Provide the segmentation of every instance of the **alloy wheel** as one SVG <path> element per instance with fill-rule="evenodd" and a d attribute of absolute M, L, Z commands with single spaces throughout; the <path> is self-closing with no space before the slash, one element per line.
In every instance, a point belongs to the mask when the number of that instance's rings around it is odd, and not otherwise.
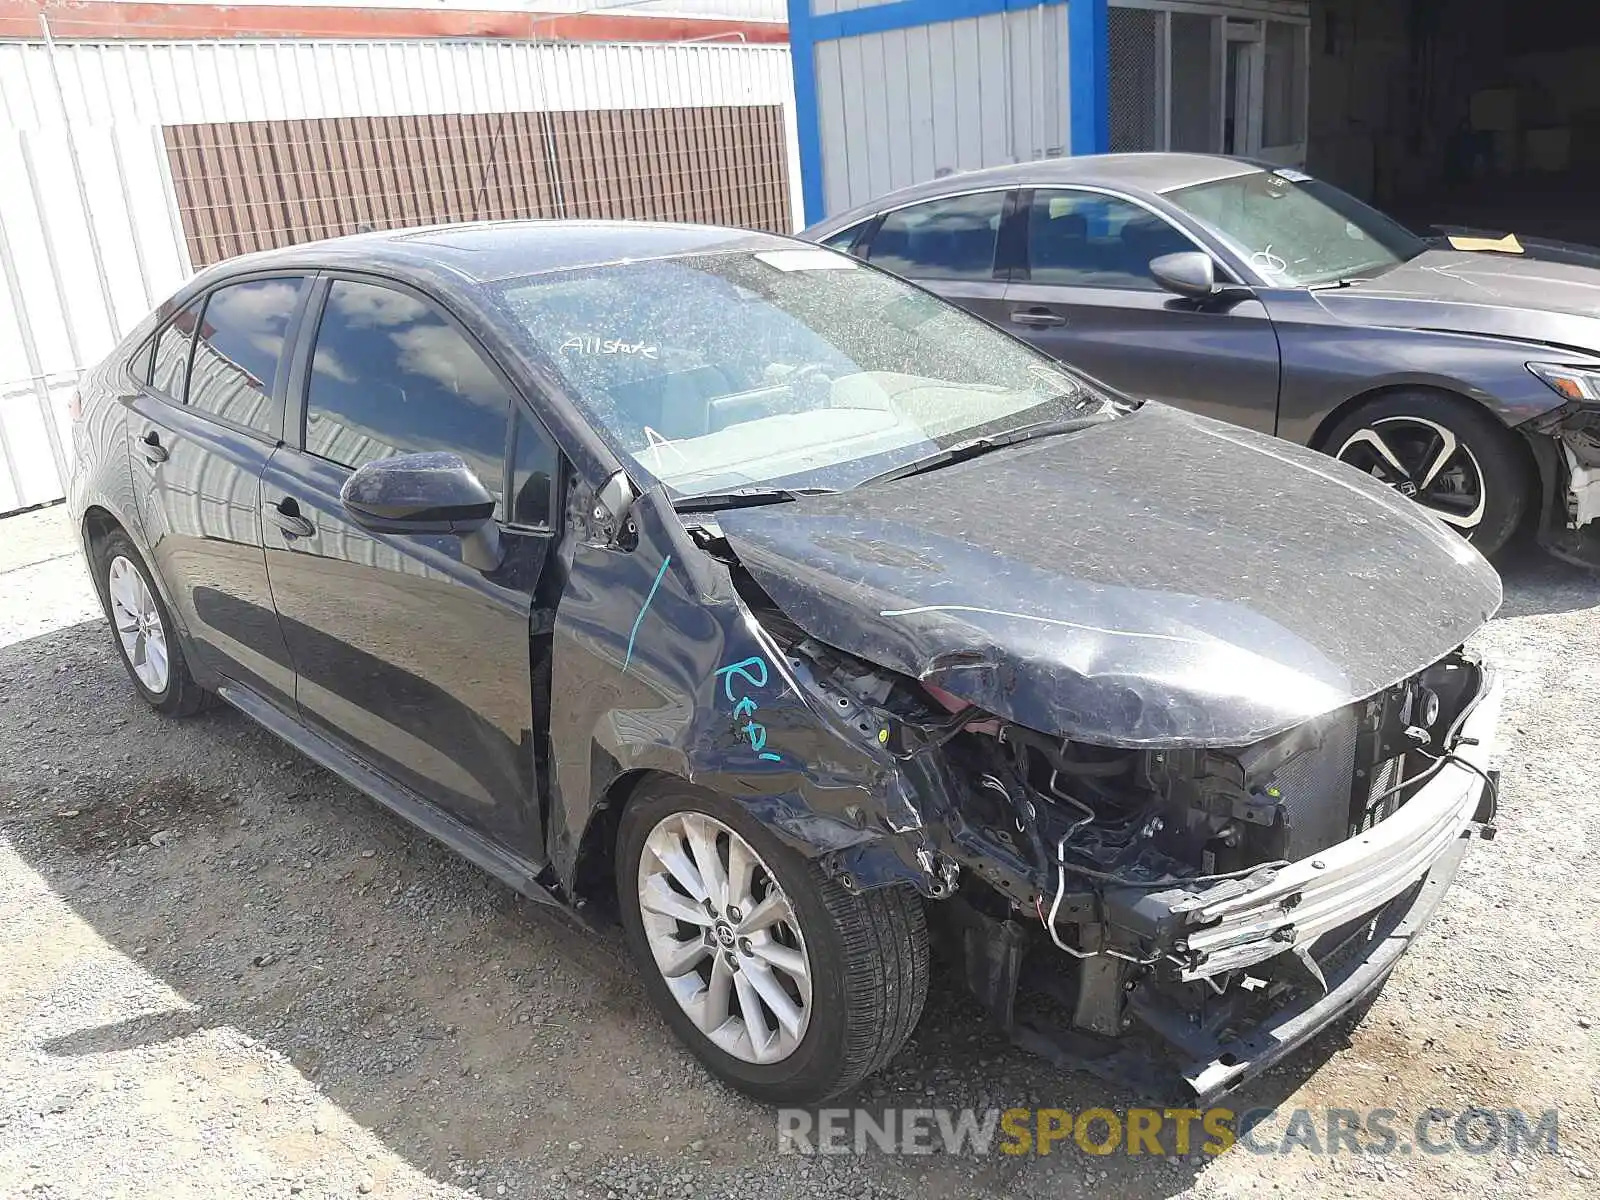
<path fill-rule="evenodd" d="M 1352 434 L 1337 451 L 1336 457 L 1384 482 L 1415 501 L 1433 515 L 1469 537 L 1483 520 L 1487 502 L 1483 473 L 1472 450 L 1447 427 L 1419 416 L 1382 417 Z"/>
<path fill-rule="evenodd" d="M 639 864 L 637 893 L 645 936 L 656 964 L 678 1004 L 705 1036 L 722 1051 L 745 1062 L 771 1065 L 792 1055 L 806 1035 L 812 1008 L 812 968 L 795 910 L 761 856 L 734 830 L 706 814 L 684 811 L 666 816 L 649 832 Z"/>
<path fill-rule="evenodd" d="M 169 678 L 169 663 L 166 631 L 153 594 L 138 570 L 128 558 L 119 555 L 113 558 L 108 566 L 107 585 L 113 623 L 129 664 L 140 682 L 152 693 L 158 695 L 166 691 Z"/>

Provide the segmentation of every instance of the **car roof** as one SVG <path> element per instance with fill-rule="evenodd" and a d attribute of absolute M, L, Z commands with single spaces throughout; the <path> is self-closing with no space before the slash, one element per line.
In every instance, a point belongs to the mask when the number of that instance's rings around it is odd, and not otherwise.
<path fill-rule="evenodd" d="M 1197 184 L 1259 172 L 1265 168 L 1260 163 L 1218 155 L 1161 152 L 1116 154 L 1051 158 L 957 173 L 891 192 L 817 224 L 808 234 L 829 232 L 886 209 L 921 199 L 986 187 L 1080 184 L 1114 187 L 1133 194 L 1157 194 Z"/>
<path fill-rule="evenodd" d="M 514 220 L 428 226 L 369 232 L 263 251 L 229 259 L 204 274 L 207 279 L 224 274 L 281 269 L 367 269 L 413 277 L 444 277 L 461 284 L 483 283 L 549 272 L 698 253 L 794 247 L 794 239 L 770 233 L 708 225 L 634 221 Z"/>

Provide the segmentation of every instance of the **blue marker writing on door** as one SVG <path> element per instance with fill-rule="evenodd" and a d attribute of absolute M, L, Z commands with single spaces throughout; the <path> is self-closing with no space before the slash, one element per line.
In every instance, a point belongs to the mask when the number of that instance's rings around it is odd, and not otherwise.
<path fill-rule="evenodd" d="M 761 760 L 782 761 L 778 754 L 766 750 L 767 728 L 754 718 L 760 704 L 748 692 L 758 692 L 766 687 L 770 676 L 767 662 L 761 656 L 754 656 L 720 668 L 713 674 L 721 679 L 725 696 L 732 703 L 735 718 L 745 722 L 740 728 Z"/>

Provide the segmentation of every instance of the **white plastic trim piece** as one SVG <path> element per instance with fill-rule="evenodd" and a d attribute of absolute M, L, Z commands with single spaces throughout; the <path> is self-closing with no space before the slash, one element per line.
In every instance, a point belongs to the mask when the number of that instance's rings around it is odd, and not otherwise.
<path fill-rule="evenodd" d="M 1563 443 L 1562 448 L 1567 461 L 1570 478 L 1568 512 L 1570 528 L 1579 528 L 1600 516 L 1600 468 L 1582 466 L 1571 447 Z"/>

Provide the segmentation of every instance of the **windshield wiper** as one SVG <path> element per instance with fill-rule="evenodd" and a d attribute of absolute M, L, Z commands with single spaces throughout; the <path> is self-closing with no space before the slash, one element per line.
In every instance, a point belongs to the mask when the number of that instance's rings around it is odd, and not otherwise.
<path fill-rule="evenodd" d="M 1398 264 L 1376 264 L 1335 278 L 1308 285 L 1307 289 L 1313 291 L 1346 288 L 1356 284 L 1370 282 L 1393 270 Z"/>
<path fill-rule="evenodd" d="M 784 488 L 761 486 L 752 486 L 721 492 L 698 494 L 675 501 L 672 506 L 676 512 L 700 512 L 794 501 L 811 496 L 837 493 L 837 489 L 824 487 Z"/>
<path fill-rule="evenodd" d="M 993 450 L 1042 437 L 1071 433 L 1116 419 L 1117 413 L 1102 411 L 1074 418 L 1034 423 L 996 434 L 982 436 L 959 442 L 929 455 L 904 463 L 861 481 L 856 486 L 865 486 L 907 477 L 976 457 Z"/>

